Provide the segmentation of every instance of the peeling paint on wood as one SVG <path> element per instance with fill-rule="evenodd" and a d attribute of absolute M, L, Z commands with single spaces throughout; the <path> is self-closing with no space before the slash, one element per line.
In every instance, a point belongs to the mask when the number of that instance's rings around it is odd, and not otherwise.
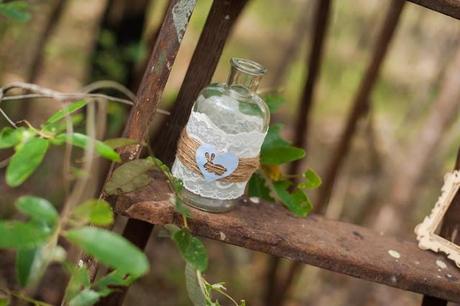
<path fill-rule="evenodd" d="M 394 258 L 399 259 L 401 257 L 400 253 L 394 250 L 388 250 L 388 254 Z"/>
<path fill-rule="evenodd" d="M 181 0 L 174 6 L 172 12 L 173 16 L 173 20 L 177 35 L 178 42 L 181 42 L 186 30 L 187 25 L 196 3 L 196 0 Z"/>
<path fill-rule="evenodd" d="M 436 259 L 436 265 L 441 269 L 446 269 L 447 267 L 446 263 L 443 261 L 438 259 L 437 261 Z"/>

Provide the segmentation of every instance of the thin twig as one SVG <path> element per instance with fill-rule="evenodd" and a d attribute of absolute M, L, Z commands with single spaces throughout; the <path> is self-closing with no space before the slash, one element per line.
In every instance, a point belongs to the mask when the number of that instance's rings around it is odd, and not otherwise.
<path fill-rule="evenodd" d="M 87 110 L 86 131 L 90 140 L 85 148 L 83 160 L 84 162 L 82 169 L 84 173 L 89 173 L 92 167 L 93 161 L 93 157 L 95 146 L 95 109 L 93 103 L 89 103 Z M 61 215 L 61 224 L 65 224 L 66 221 L 72 209 L 75 205 L 79 203 L 81 197 L 86 187 L 87 181 L 84 177 L 77 180 L 77 181 L 70 195 L 66 201 L 62 210 Z"/>
<path fill-rule="evenodd" d="M 90 93 L 97 90 L 111 88 L 116 90 L 122 93 L 132 101 L 136 102 L 138 100 L 137 99 L 134 93 L 126 87 L 114 81 L 103 80 L 101 81 L 97 81 L 86 86 L 81 89 L 81 92 L 86 93 Z"/>
<path fill-rule="evenodd" d="M 3 99 L 4 101 L 13 100 L 19 100 L 31 98 L 48 98 L 57 100 L 62 101 L 73 99 L 77 100 L 87 98 L 101 98 L 113 101 L 132 106 L 134 103 L 133 101 L 121 98 L 119 98 L 103 94 L 76 93 L 63 93 L 58 96 L 47 94 L 29 94 L 13 96 L 5 97 Z"/>
<path fill-rule="evenodd" d="M 0 106 L 3 101 L 11 101 L 36 98 L 44 98 L 53 99 L 61 102 L 65 102 L 69 100 L 76 100 L 88 98 L 89 99 L 102 99 L 106 101 L 111 101 L 121 103 L 127 105 L 132 106 L 137 102 L 135 95 L 128 89 L 122 85 L 111 81 L 98 81 L 87 86 L 82 89 L 82 92 L 68 93 L 64 93 L 40 86 L 35 84 L 20 82 L 15 82 L 8 84 L 0 89 Z M 128 99 L 120 98 L 109 95 L 98 93 L 92 93 L 93 91 L 108 88 L 114 89 L 128 97 Z M 4 96 L 8 91 L 14 89 L 20 89 L 33 92 L 28 94 L 15 95 L 11 96 Z M 8 122 L 13 127 L 17 128 L 17 126 L 11 118 L 0 108 L 0 113 Z M 156 112 L 161 114 L 170 115 L 168 111 L 157 109 Z"/>
<path fill-rule="evenodd" d="M 70 191 L 70 184 L 71 178 L 70 174 L 71 164 L 71 159 L 73 146 L 70 142 L 66 142 L 65 147 L 64 153 L 63 168 L 64 190 L 66 199 Z M 70 116 L 70 114 L 66 114 L 65 119 L 66 127 L 66 131 L 67 135 L 69 135 L 73 134 L 73 125 L 72 120 Z"/>

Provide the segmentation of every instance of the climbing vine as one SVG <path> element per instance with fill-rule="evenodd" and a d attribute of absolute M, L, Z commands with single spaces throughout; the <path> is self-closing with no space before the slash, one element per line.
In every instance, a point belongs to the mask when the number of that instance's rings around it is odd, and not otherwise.
<path fill-rule="evenodd" d="M 0 89 L 0 102 L 38 97 L 55 99 L 63 102 L 77 98 L 74 102 L 67 104 L 48 118 L 44 123 L 37 127 L 25 120 L 13 122 L 0 107 L 0 112 L 11 125 L 0 130 L 0 149 L 10 152 L 10 157 L 0 162 L 0 167 L 5 168 L 5 183 L 12 188 L 20 187 L 38 168 L 52 147 L 65 146 L 70 159 L 72 148 L 83 149 L 78 162 L 83 166 L 78 168 L 73 165 L 63 167 L 69 171 L 71 189 L 59 212 L 52 203 L 45 199 L 29 195 L 18 198 L 13 205 L 22 216 L 21 220 L 0 220 L 0 249 L 16 250 L 16 279 L 20 289 L 0 288 L 0 305 L 7 305 L 14 299 L 20 299 L 36 305 L 49 305 L 31 298 L 50 263 L 59 263 L 70 276 L 62 305 L 92 305 L 112 292 L 116 286 L 127 286 L 147 272 L 150 266 L 145 254 L 121 236 L 105 228 L 113 223 L 114 215 L 110 204 L 102 199 L 89 199 L 84 197 L 84 190 L 91 172 L 95 154 L 118 164 L 122 160 L 114 148 L 120 145 L 120 139 L 112 139 L 104 142 L 95 139 L 95 103 L 106 103 L 105 98 L 127 104 L 133 104 L 131 100 L 90 93 L 68 94 L 64 94 L 29 84 L 15 83 Z M 100 263 L 110 268 L 110 273 L 92 281 L 90 272 L 83 261 L 70 260 L 69 253 L 78 248 L 82 253 L 93 257 Z M 34 92 L 21 95 L 5 96 L 6 91 L 19 89 Z M 81 132 L 77 126 L 83 119 L 81 112 L 86 109 L 86 133 Z M 127 93 L 126 89 L 110 82 L 107 86 Z M 70 249 L 59 245 L 63 238 L 71 244 Z M 93 84 L 93 89 L 99 88 L 102 84 Z M 72 163 L 67 159 L 63 159 L 66 164 Z"/>

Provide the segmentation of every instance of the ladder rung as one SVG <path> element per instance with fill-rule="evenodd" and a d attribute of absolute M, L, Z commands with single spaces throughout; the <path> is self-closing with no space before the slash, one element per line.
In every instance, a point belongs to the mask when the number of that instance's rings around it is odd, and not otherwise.
<path fill-rule="evenodd" d="M 456 0 L 409 0 L 409 1 L 427 8 L 441 13 L 452 17 L 458 19 L 460 19 L 460 1 Z"/>
<path fill-rule="evenodd" d="M 306 218 L 298 218 L 293 216 L 283 207 L 262 202 L 257 204 L 242 200 L 237 209 L 224 214 L 213 214 L 191 209 L 192 216 L 188 222 L 192 232 L 200 236 L 217 240 L 249 249 L 301 262 L 362 279 L 453 301 L 460 302 L 460 270 L 443 256 L 427 251 L 423 251 L 418 248 L 415 239 L 410 241 L 380 234 L 366 228 L 351 224 L 327 219 L 318 215 L 312 215 Z M 164 224 L 173 223 L 181 225 L 183 221 L 169 202 L 170 190 L 165 180 L 157 176 L 152 183 L 138 191 L 120 196 L 116 206 L 117 212 L 128 217 L 155 224 Z M 443 262 L 447 267 L 441 268 Z"/>

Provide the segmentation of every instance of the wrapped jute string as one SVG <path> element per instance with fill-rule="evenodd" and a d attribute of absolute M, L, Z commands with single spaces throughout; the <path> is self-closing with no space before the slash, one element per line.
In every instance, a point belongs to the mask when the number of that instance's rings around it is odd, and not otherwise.
<path fill-rule="evenodd" d="M 181 134 L 178 145 L 176 156 L 184 165 L 192 171 L 197 174 L 202 175 L 202 174 L 196 162 L 196 158 L 195 157 L 197 149 L 201 146 L 201 143 L 196 139 L 189 136 L 185 128 Z M 238 165 L 232 174 L 223 178 L 219 181 L 234 183 L 248 181 L 252 175 L 259 167 L 259 156 L 248 158 L 239 158 Z M 217 170 L 221 166 L 212 164 L 210 167 Z"/>

